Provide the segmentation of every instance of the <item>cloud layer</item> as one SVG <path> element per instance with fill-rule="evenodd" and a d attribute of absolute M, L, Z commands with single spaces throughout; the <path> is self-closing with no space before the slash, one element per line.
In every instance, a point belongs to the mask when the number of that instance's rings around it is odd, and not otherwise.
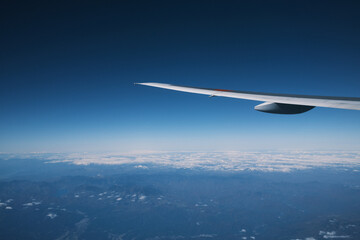
<path fill-rule="evenodd" d="M 291 151 L 285 152 L 281 152 L 158 152 L 136 153 L 121 154 L 115 153 L 81 153 L 59 154 L 32 154 L 23 156 L 24 158 L 31 157 L 35 157 L 43 159 L 49 163 L 69 163 L 79 165 L 99 164 L 106 165 L 135 165 L 133 167 L 147 169 L 155 166 L 162 167 L 167 167 L 181 169 L 200 169 L 218 171 L 242 171 L 246 170 L 265 171 L 275 171 L 286 172 L 294 170 L 301 170 L 313 168 L 331 167 L 342 168 L 350 168 L 356 172 L 360 166 L 360 152 L 319 152 Z M 21 156 L 11 156 L 7 158 L 20 157 Z"/>

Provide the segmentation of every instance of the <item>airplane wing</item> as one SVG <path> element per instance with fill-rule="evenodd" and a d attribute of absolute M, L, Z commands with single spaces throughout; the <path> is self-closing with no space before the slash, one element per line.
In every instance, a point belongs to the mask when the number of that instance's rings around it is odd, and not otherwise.
<path fill-rule="evenodd" d="M 264 102 L 256 106 L 255 105 L 255 110 L 271 113 L 284 114 L 296 114 L 305 112 L 317 107 L 323 107 L 345 109 L 360 110 L 360 98 L 344 97 L 336 97 L 314 96 L 305 95 L 285 94 L 278 94 L 242 91 L 236 91 L 220 89 L 199 88 L 195 87 L 179 86 L 169 84 L 148 82 L 150 83 L 134 83 L 136 84 L 185 92 L 201 94 L 210 96 L 225 97 L 259 101 Z"/>

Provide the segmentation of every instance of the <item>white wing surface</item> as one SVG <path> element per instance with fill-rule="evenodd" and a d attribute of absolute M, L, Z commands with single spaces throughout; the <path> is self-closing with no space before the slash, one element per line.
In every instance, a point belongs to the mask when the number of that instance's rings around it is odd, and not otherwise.
<path fill-rule="evenodd" d="M 360 110 L 360 98 L 342 97 L 335 97 L 315 96 L 303 95 L 281 94 L 262 93 L 256 92 L 234 91 L 230 90 L 201 88 L 194 87 L 178 86 L 169 84 L 148 82 L 150 83 L 135 83 L 137 84 L 160 88 L 168 89 L 178 91 L 201 94 L 211 96 L 225 97 L 243 99 L 258 101 L 262 101 L 263 103 L 255 107 L 256 110 L 270 113 L 289 114 L 293 114 L 305 112 L 315 107 L 322 107 L 357 110 Z"/>

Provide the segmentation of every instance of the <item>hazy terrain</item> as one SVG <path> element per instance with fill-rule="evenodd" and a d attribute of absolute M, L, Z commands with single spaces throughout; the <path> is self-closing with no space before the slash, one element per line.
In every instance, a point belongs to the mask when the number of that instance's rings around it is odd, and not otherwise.
<path fill-rule="evenodd" d="M 52 163 L 49 159 L 52 155 L 42 155 L 36 158 L 3 155 L 0 164 L 0 239 L 7 239 L 241 239 L 360 239 L 360 169 L 355 161 L 353 167 L 319 166 L 302 169 L 269 171 L 255 166 L 241 170 L 212 170 L 208 167 L 177 168 L 170 165 L 157 165 L 150 163 L 142 165 L 129 163 L 106 165 L 99 164 L 75 165 L 72 161 Z M 354 160 L 358 156 L 353 154 Z"/>

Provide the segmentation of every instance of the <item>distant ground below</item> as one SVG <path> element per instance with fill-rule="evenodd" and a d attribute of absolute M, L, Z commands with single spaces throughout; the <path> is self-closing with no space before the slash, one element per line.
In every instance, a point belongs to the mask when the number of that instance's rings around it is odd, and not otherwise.
<path fill-rule="evenodd" d="M 0 239 L 154 239 L 308 239 L 360 239 L 360 173 L 358 168 L 317 167 L 308 169 L 285 171 L 262 171 L 245 169 L 241 171 L 216 171 L 198 168 L 186 169 L 148 165 L 139 167 L 139 164 L 111 165 L 90 164 L 86 165 L 76 165 L 66 162 L 50 163 L 44 160 L 25 158 L 0 159 Z"/>

